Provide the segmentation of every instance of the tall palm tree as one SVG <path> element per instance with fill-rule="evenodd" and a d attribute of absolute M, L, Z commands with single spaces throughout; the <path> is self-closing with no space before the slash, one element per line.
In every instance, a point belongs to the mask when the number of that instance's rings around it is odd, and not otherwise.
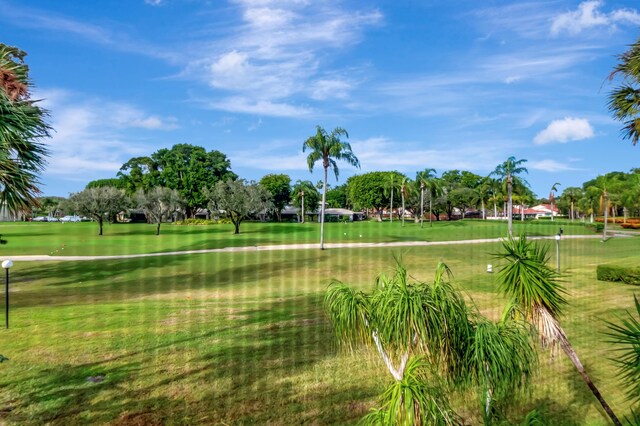
<path fill-rule="evenodd" d="M 574 209 L 576 201 L 579 200 L 582 194 L 582 190 L 577 187 L 567 187 L 563 192 L 562 197 L 565 197 L 569 201 L 570 205 L 570 220 L 573 221 L 575 217 L 575 209 Z"/>
<path fill-rule="evenodd" d="M 387 177 L 384 186 L 384 192 L 385 196 L 390 194 L 390 223 L 394 222 L 393 221 L 393 207 L 394 191 L 400 189 L 403 176 L 395 172 L 390 172 Z"/>
<path fill-rule="evenodd" d="M 403 176 L 402 177 L 400 183 L 400 190 L 402 202 L 402 226 L 404 226 L 405 216 L 405 200 L 407 196 L 411 186 L 410 181 L 407 177 Z"/>
<path fill-rule="evenodd" d="M 604 213 L 603 234 L 602 241 L 606 241 L 607 237 L 608 218 L 609 206 L 609 194 L 607 190 L 607 176 L 603 175 L 596 178 L 595 184 L 587 188 L 587 191 L 598 195 L 600 200 L 600 206 Z"/>
<path fill-rule="evenodd" d="M 303 152 L 309 150 L 310 152 L 307 158 L 307 164 L 311 173 L 316 162 L 321 161 L 324 171 L 323 189 L 320 220 L 321 224 L 320 237 L 320 249 L 324 250 L 324 223 L 327 187 L 328 171 L 330 167 L 333 170 L 337 181 L 339 174 L 339 170 L 336 161 L 339 160 L 344 161 L 353 166 L 359 168 L 360 164 L 359 160 L 353 153 L 350 144 L 341 140 L 341 136 L 347 138 L 349 137 L 347 132 L 344 128 L 337 127 L 329 134 L 322 127 L 318 125 L 316 134 L 308 138 L 303 144 Z"/>
<path fill-rule="evenodd" d="M 1 201 L 10 213 L 28 212 L 32 206 L 38 204 L 37 197 L 39 193 L 37 176 L 43 169 L 48 151 L 40 141 L 49 136 L 50 128 L 44 121 L 48 113 L 29 98 L 29 87 L 28 68 L 23 59 L 26 53 L 18 49 L 0 43 L 0 183 Z"/>
<path fill-rule="evenodd" d="M 436 176 L 436 170 L 432 168 L 429 168 L 417 173 L 416 178 L 416 182 L 419 184 L 421 196 L 421 218 L 420 220 L 421 228 L 423 227 L 424 207 L 424 194 L 426 190 L 429 196 L 429 217 L 430 227 L 432 227 L 432 203 L 434 197 L 441 193 L 442 188 Z"/>
<path fill-rule="evenodd" d="M 622 121 L 624 126 L 622 130 L 624 139 L 630 139 L 635 146 L 640 138 L 640 118 L 638 110 L 638 100 L 640 97 L 640 89 L 639 85 L 640 73 L 640 39 L 631 45 L 629 50 L 618 57 L 619 63 L 609 77 L 610 81 L 619 75 L 622 76 L 622 84 L 613 90 L 609 96 L 609 109 L 617 120 Z"/>
<path fill-rule="evenodd" d="M 551 207 L 551 221 L 554 221 L 554 211 L 555 193 L 556 193 L 558 189 L 557 188 L 560 184 L 561 183 L 557 182 L 552 185 L 550 192 L 549 198 Z"/>
<path fill-rule="evenodd" d="M 505 182 L 507 186 L 507 194 L 508 224 L 508 233 L 511 238 L 513 235 L 513 227 L 512 218 L 513 202 L 512 198 L 513 188 L 513 178 L 523 173 L 528 173 L 528 170 L 521 165 L 528 161 L 525 159 L 516 160 L 515 157 L 511 156 L 503 163 L 497 166 L 492 175 L 494 175 Z M 526 183 L 522 178 L 521 180 Z"/>
<path fill-rule="evenodd" d="M 508 308 L 505 312 L 505 316 L 520 315 L 537 328 L 541 343 L 543 347 L 550 346 L 554 349 L 559 345 L 574 365 L 585 382 L 611 419 L 615 425 L 621 425 L 619 420 L 604 399 L 587 373 L 566 335 L 558 320 L 562 313 L 562 309 L 567 303 L 564 297 L 565 291 L 558 281 L 558 274 L 548 266 L 548 256 L 546 247 L 528 241 L 523 234 L 519 239 L 510 238 L 503 242 L 503 252 L 494 256 L 508 262 L 498 272 L 499 291 L 508 298 L 509 302 Z"/>
<path fill-rule="evenodd" d="M 311 200 L 318 200 L 319 196 L 318 192 L 314 184 L 306 179 L 306 181 L 298 180 L 294 185 L 292 189 L 292 200 L 294 205 L 300 207 L 301 211 L 301 219 L 300 223 L 305 223 L 305 209 L 308 205 L 310 207 L 313 203 L 308 202 Z"/>

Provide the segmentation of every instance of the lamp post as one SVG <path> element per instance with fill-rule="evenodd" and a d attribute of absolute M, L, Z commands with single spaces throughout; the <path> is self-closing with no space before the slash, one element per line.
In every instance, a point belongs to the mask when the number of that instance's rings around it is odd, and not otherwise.
<path fill-rule="evenodd" d="M 5 326 L 7 330 L 9 327 L 9 269 L 13 266 L 13 262 L 10 260 L 4 260 L 1 265 L 4 270 L 5 268 Z"/>
<path fill-rule="evenodd" d="M 561 235 L 559 232 L 555 237 L 556 242 L 557 260 L 557 273 L 560 274 L 560 245 Z"/>

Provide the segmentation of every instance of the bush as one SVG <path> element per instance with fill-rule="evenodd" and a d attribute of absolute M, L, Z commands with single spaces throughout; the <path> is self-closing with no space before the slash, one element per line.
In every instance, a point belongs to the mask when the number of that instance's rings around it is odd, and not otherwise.
<path fill-rule="evenodd" d="M 622 282 L 633 285 L 640 285 L 640 267 L 625 267 L 610 265 L 598 265 L 597 270 L 597 279 L 601 281 Z"/>
<path fill-rule="evenodd" d="M 223 224 L 228 224 L 232 223 L 230 219 L 224 218 L 217 220 L 200 219 L 194 218 L 189 218 L 182 221 L 177 221 L 175 225 L 190 226 L 210 225 Z"/>
<path fill-rule="evenodd" d="M 596 222 L 592 223 L 585 225 L 587 228 L 592 230 L 597 233 L 603 232 L 604 227 L 604 223 L 601 223 Z"/>

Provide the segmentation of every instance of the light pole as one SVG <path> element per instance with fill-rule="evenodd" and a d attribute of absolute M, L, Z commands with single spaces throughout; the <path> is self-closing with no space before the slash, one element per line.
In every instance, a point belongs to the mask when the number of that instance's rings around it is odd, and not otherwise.
<path fill-rule="evenodd" d="M 557 273 L 560 274 L 560 245 L 561 235 L 559 232 L 555 237 L 556 242 L 557 260 Z"/>
<path fill-rule="evenodd" d="M 13 262 L 10 260 L 4 260 L 1 265 L 4 270 L 5 268 L 5 326 L 7 330 L 9 327 L 9 269 L 13 266 Z"/>

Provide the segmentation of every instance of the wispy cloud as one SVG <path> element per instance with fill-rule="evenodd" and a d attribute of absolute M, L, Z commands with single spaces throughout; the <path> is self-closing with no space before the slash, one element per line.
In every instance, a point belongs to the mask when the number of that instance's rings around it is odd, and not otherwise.
<path fill-rule="evenodd" d="M 218 108 L 233 112 L 257 113 L 266 109 L 276 113 L 272 115 L 297 117 L 310 112 L 310 108 L 291 107 L 291 98 L 297 98 L 321 101 L 330 97 L 347 98 L 353 86 L 353 81 L 340 77 L 337 69 L 328 74 L 324 71 L 332 52 L 346 49 L 359 41 L 365 29 L 382 21 L 382 14 L 376 10 L 362 12 L 341 8 L 335 4 L 328 5 L 324 2 L 252 0 L 235 2 L 241 19 L 226 30 L 230 35 L 202 48 L 198 56 L 188 64 L 184 75 L 202 80 L 216 90 L 229 96 L 213 103 Z"/>
<path fill-rule="evenodd" d="M 148 114 L 136 107 L 123 103 L 112 102 L 93 98 L 85 98 L 80 94 L 62 90 L 43 90 L 37 92 L 34 97 L 44 99 L 41 105 L 51 111 L 51 124 L 55 131 L 50 139 L 45 142 L 50 146 L 51 156 L 48 161 L 46 174 L 72 178 L 76 176 L 94 176 L 98 173 L 110 172 L 115 175 L 124 162 L 133 156 L 148 153 L 149 149 L 143 141 L 130 134 L 137 128 L 145 131 L 170 130 L 177 127 L 177 120 L 171 117 L 165 119 L 155 115 Z"/>
<path fill-rule="evenodd" d="M 565 143 L 571 141 L 577 141 L 592 138 L 595 131 L 587 119 L 579 118 L 565 117 L 564 119 L 552 121 L 546 128 L 538 133 L 534 138 L 534 143 L 538 145 L 553 143 Z"/>
<path fill-rule="evenodd" d="M 549 159 L 543 159 L 545 160 L 532 161 L 528 161 L 527 165 L 529 169 L 547 172 L 552 172 L 573 171 L 580 170 L 569 165 L 555 160 Z"/>
<path fill-rule="evenodd" d="M 564 32 L 574 35 L 578 34 L 586 30 L 601 27 L 615 28 L 616 24 L 623 24 L 640 25 L 640 13 L 634 9 L 615 9 L 608 13 L 601 10 L 605 3 L 600 0 L 588 0 L 579 4 L 577 9 L 560 14 L 553 18 L 551 25 L 550 31 L 552 35 L 557 35 Z"/>

